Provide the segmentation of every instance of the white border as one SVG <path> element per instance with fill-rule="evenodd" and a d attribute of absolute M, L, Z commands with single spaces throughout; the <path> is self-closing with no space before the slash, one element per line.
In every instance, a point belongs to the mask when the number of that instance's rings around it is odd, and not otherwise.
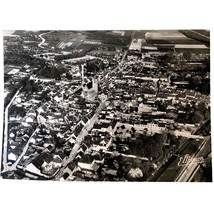
<path fill-rule="evenodd" d="M 52 182 L 0 180 L 0 202 L 1 206 L 0 213 L 75 213 L 140 213 L 201 213 L 212 212 L 213 208 L 212 201 L 213 187 L 213 183 L 196 183 L 192 184 L 168 183 L 100 183 Z M 94 30 L 111 29 L 194 29 L 192 28 L 211 29 L 212 36 L 212 18 L 213 14 L 211 1 L 192 1 L 182 0 L 176 1 L 164 0 L 158 1 L 150 0 L 144 1 L 140 0 L 122 1 L 111 0 L 105 1 L 94 0 L 86 1 L 81 0 L 75 1 L 64 0 L 56 1 L 49 1 L 39 0 L 35 1 L 19 0 L 2 0 L 0 8 L 0 20 L 1 40 L 0 44 L 1 48 L 0 55 L 1 81 L 3 77 L 2 30 L 45 30 L 49 29 L 64 30 L 72 29 L 76 30 L 89 29 Z M 3 94 L 1 93 L 1 100 L 0 121 L 2 121 Z M 0 92 L 3 92 L 3 84 L 1 84 Z M 213 54 L 213 45 L 211 48 L 211 57 Z M 0 127 L 2 131 L 2 122 Z"/>

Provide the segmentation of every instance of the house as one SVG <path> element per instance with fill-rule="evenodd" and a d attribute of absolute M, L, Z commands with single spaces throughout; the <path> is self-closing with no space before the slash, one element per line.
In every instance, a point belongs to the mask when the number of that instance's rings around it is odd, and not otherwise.
<path fill-rule="evenodd" d="M 170 105 L 168 107 L 167 105 L 166 112 L 167 113 L 177 113 L 178 111 L 174 106 Z"/>
<path fill-rule="evenodd" d="M 182 93 L 184 94 L 181 93 L 177 95 L 176 98 L 178 100 L 184 100 L 186 98 L 186 94 Z"/>
<path fill-rule="evenodd" d="M 74 162 L 70 162 L 70 164 L 69 162 L 67 166 L 70 171 L 73 172 L 74 170 L 77 166 L 78 165 Z"/>
<path fill-rule="evenodd" d="M 116 176 L 117 176 L 117 170 L 110 169 L 106 168 L 102 168 L 102 169 L 107 175 Z"/>
<path fill-rule="evenodd" d="M 96 162 L 94 157 L 91 155 L 85 155 L 79 160 L 78 165 L 78 166 L 81 170 L 86 172 L 87 171 L 91 171 L 96 172 L 98 170 L 99 166 Z"/>
<path fill-rule="evenodd" d="M 69 176 L 69 172 L 68 174 L 67 172 L 63 174 L 63 179 L 66 180 Z"/>
<path fill-rule="evenodd" d="M 197 95 L 196 94 L 194 91 L 186 90 L 185 89 L 186 98 L 191 98 L 189 97 L 193 98 Z"/>
<path fill-rule="evenodd" d="M 79 151 L 76 157 L 75 158 L 76 162 L 77 161 L 81 160 L 84 155 L 84 152 L 83 151 Z"/>
<path fill-rule="evenodd" d="M 8 160 L 11 161 L 16 161 L 16 160 L 18 156 L 16 155 L 12 152 L 11 151 L 8 155 Z"/>
<path fill-rule="evenodd" d="M 83 143 L 81 147 L 83 152 L 84 152 L 89 148 Z"/>
<path fill-rule="evenodd" d="M 58 156 L 63 162 L 66 158 L 66 156 L 64 152 L 63 151 L 59 151 L 55 153 L 55 156 Z"/>
<path fill-rule="evenodd" d="M 78 165 L 78 166 L 83 172 L 87 173 L 92 172 L 96 172 L 100 166 L 101 165 L 99 165 L 95 162 L 90 163 L 92 164 L 87 163 L 83 163 L 79 162 Z"/>
<path fill-rule="evenodd" d="M 77 178 L 85 179 L 84 178 L 85 173 L 80 171 L 76 171 L 73 173 L 73 177 L 74 176 Z"/>

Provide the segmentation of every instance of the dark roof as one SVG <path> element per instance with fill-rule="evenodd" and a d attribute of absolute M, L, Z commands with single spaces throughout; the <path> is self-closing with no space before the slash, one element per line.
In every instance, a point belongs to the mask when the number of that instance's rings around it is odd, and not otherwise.
<path fill-rule="evenodd" d="M 69 176 L 69 172 L 68 174 L 67 172 L 63 174 L 63 178 L 66 180 Z"/>
<path fill-rule="evenodd" d="M 141 121 L 141 124 L 146 125 L 147 125 L 148 121 L 143 121 L 145 120 Z"/>
<path fill-rule="evenodd" d="M 79 178 L 84 178 L 84 173 L 79 171 L 76 171 L 72 174 L 75 176 Z"/>
<path fill-rule="evenodd" d="M 44 160 L 42 158 L 38 157 L 31 162 L 36 168 L 40 169 L 42 164 L 44 163 Z"/>
<path fill-rule="evenodd" d="M 82 121 L 85 123 L 89 120 L 88 119 L 87 117 L 83 117 Z"/>
<path fill-rule="evenodd" d="M 165 127 L 167 125 L 164 123 L 159 123 L 159 125 L 157 126 L 161 127 Z"/>
<path fill-rule="evenodd" d="M 195 92 L 187 91 L 184 93 L 189 96 L 195 96 Z"/>
<path fill-rule="evenodd" d="M 59 151 L 55 153 L 57 154 L 55 155 L 59 155 L 59 157 L 63 160 L 65 157 L 66 156 L 63 151 Z"/>
<path fill-rule="evenodd" d="M 185 98 L 187 96 L 184 94 L 179 94 L 175 97 L 181 98 Z"/>
<path fill-rule="evenodd" d="M 47 149 L 50 151 L 53 149 L 53 145 L 48 145 Z"/>
<path fill-rule="evenodd" d="M 48 163 L 50 163 L 51 162 L 53 158 L 52 155 L 51 155 L 48 153 L 45 152 L 41 154 L 38 158 L 42 159 L 43 160 Z"/>
<path fill-rule="evenodd" d="M 102 124 L 102 128 L 108 128 L 109 127 L 109 123 L 102 123 L 101 126 Z"/>
<path fill-rule="evenodd" d="M 117 121 L 115 120 L 113 120 L 112 125 L 111 123 L 113 130 L 114 128 L 117 123 Z"/>
<path fill-rule="evenodd" d="M 99 153 L 98 153 L 93 156 L 95 160 L 98 160 L 99 161 L 103 159 L 103 155 Z"/>
<path fill-rule="evenodd" d="M 67 167 L 72 171 L 73 171 L 76 166 L 76 163 L 72 162 L 68 163 Z"/>
<path fill-rule="evenodd" d="M 167 94 L 158 94 L 158 97 L 163 98 L 167 98 Z"/>
<path fill-rule="evenodd" d="M 90 155 L 86 154 L 88 155 L 84 155 L 79 162 L 84 163 L 88 163 L 89 164 L 93 162 L 94 161 L 94 157 Z"/>
<path fill-rule="evenodd" d="M 97 129 L 101 129 L 103 127 L 102 124 L 94 124 L 94 127 L 92 128 Z"/>
<path fill-rule="evenodd" d="M 78 151 L 78 155 L 82 157 L 81 158 L 85 155 L 83 151 L 81 149 L 79 153 Z"/>
<path fill-rule="evenodd" d="M 81 148 L 82 148 L 83 151 L 86 151 L 88 147 L 83 143 Z"/>
<path fill-rule="evenodd" d="M 74 133 L 76 136 L 80 133 L 84 126 L 83 127 L 82 123 L 79 123 L 77 127 L 75 128 Z"/>
<path fill-rule="evenodd" d="M 87 116 L 89 117 L 87 118 L 92 118 L 95 113 L 95 111 L 90 112 Z"/>

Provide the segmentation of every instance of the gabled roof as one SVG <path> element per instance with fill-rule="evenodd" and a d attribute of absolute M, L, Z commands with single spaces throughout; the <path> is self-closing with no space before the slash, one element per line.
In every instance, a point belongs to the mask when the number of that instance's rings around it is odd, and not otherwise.
<path fill-rule="evenodd" d="M 71 162 L 70 163 L 69 162 L 67 166 L 72 172 L 77 165 L 75 164 L 77 163 Z"/>
<path fill-rule="evenodd" d="M 86 151 L 88 147 L 83 143 L 82 146 L 83 153 L 84 152 Z"/>
<path fill-rule="evenodd" d="M 59 151 L 55 153 L 57 154 L 55 155 L 59 155 L 59 157 L 63 160 L 64 159 L 66 155 L 63 153 L 65 152 Z"/>
<path fill-rule="evenodd" d="M 90 164 L 94 161 L 94 157 L 91 155 L 87 154 L 83 156 L 79 162 L 84 163 Z"/>
<path fill-rule="evenodd" d="M 50 154 L 45 152 L 46 153 L 43 153 L 39 156 L 37 157 L 44 160 L 44 162 L 49 163 L 51 162 L 53 158 L 51 154 L 50 156 Z"/>

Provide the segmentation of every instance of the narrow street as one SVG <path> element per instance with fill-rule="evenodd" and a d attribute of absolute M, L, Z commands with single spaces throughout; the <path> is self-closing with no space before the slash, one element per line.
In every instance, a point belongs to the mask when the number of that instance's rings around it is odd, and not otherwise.
<path fill-rule="evenodd" d="M 16 93 L 13 97 L 8 105 L 5 109 L 4 118 L 5 122 L 4 120 L 4 132 L 3 149 L 3 159 L 2 157 L 3 164 L 3 168 L 4 168 L 2 172 L 8 171 L 8 167 L 7 163 L 8 153 L 7 154 L 8 148 L 8 112 L 11 105 L 19 93 L 22 88 L 22 86 Z M 0 166 L 0 173 L 1 171 L 1 164 Z"/>

